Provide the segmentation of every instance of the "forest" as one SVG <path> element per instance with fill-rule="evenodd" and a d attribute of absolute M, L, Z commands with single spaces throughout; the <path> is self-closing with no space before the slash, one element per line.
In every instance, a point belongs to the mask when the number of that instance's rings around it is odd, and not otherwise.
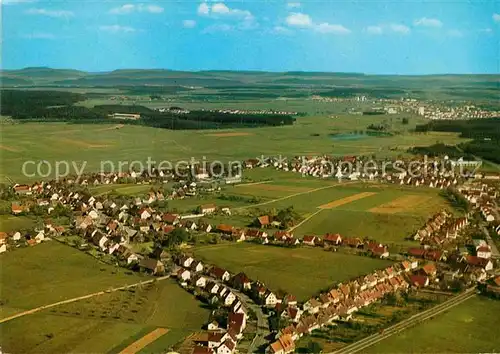
<path fill-rule="evenodd" d="M 177 130 L 182 129 L 215 129 L 220 128 L 273 126 L 290 125 L 295 122 L 295 118 L 290 115 L 260 114 L 233 114 L 210 111 L 190 111 L 189 113 L 163 112 L 156 111 L 141 105 L 98 105 L 91 108 L 75 105 L 75 103 L 86 100 L 86 95 L 59 91 L 36 91 L 2 90 L 1 95 L 1 101 L 0 114 L 4 116 L 10 116 L 14 119 L 22 121 L 60 121 L 76 123 L 108 123 L 113 120 L 107 116 L 113 113 L 137 113 L 142 115 L 140 120 L 121 120 L 120 122 L 126 124 L 132 124 Z"/>

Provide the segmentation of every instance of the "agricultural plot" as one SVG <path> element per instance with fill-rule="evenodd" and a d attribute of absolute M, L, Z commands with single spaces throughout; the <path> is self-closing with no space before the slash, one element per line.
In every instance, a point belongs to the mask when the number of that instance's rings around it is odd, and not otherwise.
<path fill-rule="evenodd" d="M 119 352 L 133 348 L 139 352 L 164 352 L 181 340 L 191 332 L 199 329 L 208 317 L 208 311 L 201 308 L 196 300 L 172 281 L 166 280 L 140 287 L 106 294 L 43 311 L 34 315 L 22 317 L 2 324 L 3 338 L 3 347 L 11 352 L 36 353 L 81 352 Z M 16 340 L 29 328 L 31 336 L 25 341 Z"/>
<path fill-rule="evenodd" d="M 388 338 L 372 347 L 364 349 L 364 353 L 473 353 L 500 352 L 500 338 L 498 334 L 498 314 L 500 310 L 500 302 L 490 299 L 478 297 L 467 301 L 439 316 Z"/>
<path fill-rule="evenodd" d="M 127 275 L 124 269 L 107 265 L 99 262 L 90 256 L 82 252 L 54 241 L 50 241 L 29 248 L 13 250 L 2 255 L 0 262 L 2 270 L 2 309 L 16 309 L 20 312 L 40 306 L 112 288 L 135 283 L 148 278 L 131 273 Z"/>
<path fill-rule="evenodd" d="M 407 148 L 413 146 L 427 146 L 439 142 L 453 144 L 464 141 L 455 134 L 416 134 L 408 132 L 388 137 L 365 137 L 361 140 L 334 142 L 329 134 L 350 131 L 357 128 L 364 129 L 370 124 L 382 122 L 385 117 L 355 117 L 347 115 L 341 115 L 335 120 L 322 117 L 300 117 L 293 126 L 271 127 L 252 129 L 248 128 L 231 131 L 207 131 L 202 134 L 197 131 L 176 131 L 139 126 L 125 126 L 117 129 L 115 124 L 88 125 L 53 123 L 29 123 L 3 126 L 1 180 L 13 179 L 17 182 L 39 180 L 40 176 L 29 177 L 22 173 L 22 166 L 25 161 L 48 161 L 53 164 L 57 161 L 66 161 L 75 163 L 87 172 L 101 170 L 101 162 L 108 161 L 114 162 L 117 170 L 119 161 L 142 161 L 145 166 L 149 156 L 154 161 L 190 161 L 191 157 L 201 161 L 204 155 L 208 161 L 239 161 L 263 155 L 283 155 L 290 156 L 328 153 L 338 155 L 371 154 L 375 153 L 379 156 L 390 156 L 406 153 Z M 55 171 L 43 170 L 43 174 L 53 175 Z M 26 172 L 31 174 L 36 172 L 36 166 Z"/>
<path fill-rule="evenodd" d="M 323 289 L 327 289 L 336 283 L 362 275 L 391 264 L 389 262 L 370 258 L 325 251 L 321 249 L 303 248 L 296 249 L 242 243 L 238 244 L 224 244 L 197 248 L 194 252 L 195 256 L 209 263 L 223 267 L 234 273 L 245 272 L 251 279 L 263 281 L 269 288 L 276 291 L 281 290 L 294 294 L 302 302 Z"/>

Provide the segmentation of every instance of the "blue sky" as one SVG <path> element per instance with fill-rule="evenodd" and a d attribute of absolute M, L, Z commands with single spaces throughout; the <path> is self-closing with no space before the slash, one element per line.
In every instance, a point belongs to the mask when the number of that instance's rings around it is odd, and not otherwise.
<path fill-rule="evenodd" d="M 290 2 L 255 0 L 225 1 L 173 0 L 166 1 L 100 0 L 2 0 L 3 31 L 2 68 L 9 69 L 30 66 L 47 66 L 57 68 L 72 68 L 90 71 L 107 71 L 122 68 L 162 68 L 180 70 L 242 70 L 360 72 L 375 74 L 495 73 L 500 73 L 500 2 L 495 0 L 419 0 L 306 1 Z"/>

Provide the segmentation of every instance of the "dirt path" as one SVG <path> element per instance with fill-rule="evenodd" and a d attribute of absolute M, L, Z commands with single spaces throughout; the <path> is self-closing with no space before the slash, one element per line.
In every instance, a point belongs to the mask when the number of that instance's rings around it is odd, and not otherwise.
<path fill-rule="evenodd" d="M 54 307 L 61 305 L 70 303 L 90 298 L 108 293 L 130 288 L 151 283 L 155 281 L 163 280 L 169 278 L 169 276 L 162 276 L 164 277 L 159 277 L 145 281 L 140 282 L 115 288 L 86 295 L 74 298 L 61 301 L 47 305 L 42 306 L 29 310 L 7 317 L 0 320 L 0 324 L 10 321 L 14 319 L 35 313 L 40 311 L 46 309 Z"/>
<path fill-rule="evenodd" d="M 15 148 L 3 145 L 0 145 L 0 149 L 3 150 L 11 152 L 18 152 L 21 151 Z"/>
<path fill-rule="evenodd" d="M 126 125 L 122 124 L 119 124 L 111 127 L 95 130 L 98 131 L 105 131 L 119 129 L 123 128 Z"/>
<path fill-rule="evenodd" d="M 168 332 L 168 329 L 164 328 L 157 328 L 143 337 L 133 343 L 127 347 L 123 350 L 118 353 L 120 354 L 134 354 L 136 353 Z"/>
<path fill-rule="evenodd" d="M 241 187 L 257 185 L 269 183 L 273 182 L 271 180 L 269 181 L 264 181 L 248 183 L 240 184 L 236 184 L 235 187 Z"/>
<path fill-rule="evenodd" d="M 233 209 L 236 211 L 251 208 L 257 207 L 277 202 L 291 198 L 302 195 L 307 194 L 314 193 L 314 192 L 326 189 L 338 187 L 343 186 L 354 183 L 355 182 L 346 182 L 318 188 L 310 190 L 303 192 L 296 193 L 291 195 L 268 201 L 256 204 L 254 204 L 237 208 Z"/>
<path fill-rule="evenodd" d="M 345 198 L 339 199 L 329 203 L 321 205 L 317 208 L 324 209 L 331 209 L 362 199 L 376 194 L 378 193 L 372 192 L 362 192 L 364 193 L 359 193 Z"/>

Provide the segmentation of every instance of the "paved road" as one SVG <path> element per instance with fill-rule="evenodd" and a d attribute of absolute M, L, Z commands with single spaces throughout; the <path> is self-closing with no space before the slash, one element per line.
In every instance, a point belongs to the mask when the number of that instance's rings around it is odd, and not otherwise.
<path fill-rule="evenodd" d="M 1 319 L 0 320 L 0 324 L 4 323 L 17 318 L 32 314 L 40 311 L 46 309 L 69 303 L 70 303 L 85 299 L 90 298 L 108 293 L 130 288 L 154 282 L 156 280 L 161 280 L 166 279 L 170 277 L 169 275 L 165 276 L 159 277 L 153 279 L 119 287 L 106 290 L 74 298 L 61 301 L 47 305 L 42 306 L 29 310 Z"/>
<path fill-rule="evenodd" d="M 405 329 L 437 315 L 454 307 L 476 295 L 476 288 L 469 288 L 464 292 L 430 309 L 426 310 L 400 322 L 397 324 L 384 330 L 383 334 L 374 334 L 359 341 L 334 352 L 334 354 L 350 354 L 359 352 L 391 336 L 400 332 Z"/>
<path fill-rule="evenodd" d="M 484 225 L 480 225 L 480 227 L 485 235 L 488 243 L 491 249 L 492 254 L 492 258 L 500 258 L 500 253 L 496 246 L 496 245 L 491 237 L 491 236 L 488 230 Z"/>

